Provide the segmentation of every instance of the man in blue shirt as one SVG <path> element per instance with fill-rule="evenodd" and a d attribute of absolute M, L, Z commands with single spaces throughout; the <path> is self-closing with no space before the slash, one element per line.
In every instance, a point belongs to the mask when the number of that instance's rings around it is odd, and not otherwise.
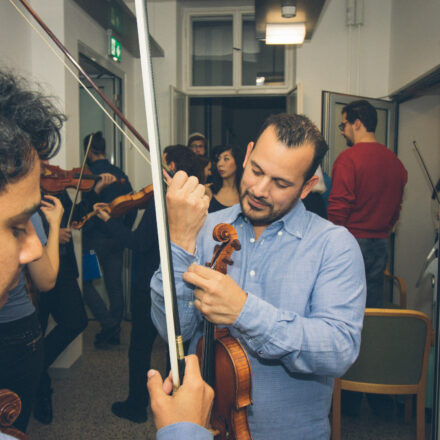
<path fill-rule="evenodd" d="M 253 404 L 248 410 L 250 429 L 254 440 L 278 439 L 322 439 L 330 436 L 329 415 L 334 377 L 342 376 L 358 356 L 366 293 L 363 260 L 357 243 L 348 231 L 306 211 L 302 202 L 317 181 L 316 170 L 328 148 L 320 132 L 306 117 L 298 115 L 274 115 L 265 122 L 256 142 L 248 144 L 240 190 L 240 204 L 213 214 L 206 218 L 208 203 L 203 187 L 193 178 L 178 172 L 170 183 L 167 194 L 170 233 L 183 339 L 191 339 L 190 351 L 194 351 L 202 332 L 203 317 L 216 324 L 228 327 L 232 335 L 240 340 L 249 355 L 253 375 L 252 394 Z M 233 254 L 234 263 L 226 276 L 203 265 L 211 259 L 215 244 L 211 234 L 214 226 L 222 222 L 233 224 L 243 248 Z M 160 270 L 152 279 L 153 320 L 162 336 L 166 334 L 164 305 Z"/>

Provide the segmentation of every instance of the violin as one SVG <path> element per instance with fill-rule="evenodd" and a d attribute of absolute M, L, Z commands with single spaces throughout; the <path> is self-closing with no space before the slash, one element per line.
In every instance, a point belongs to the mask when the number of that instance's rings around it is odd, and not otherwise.
<path fill-rule="evenodd" d="M 252 440 L 249 427 L 247 413 L 247 408 L 251 403 L 252 373 L 249 359 L 245 350 L 239 341 L 231 336 L 227 328 L 216 329 L 214 324 L 205 319 L 204 323 L 203 336 L 198 343 L 196 352 L 202 364 L 202 377 L 215 391 L 215 397 L 210 419 L 211 425 L 215 438 L 219 440 Z M 232 265 L 231 256 L 234 250 L 240 250 L 241 246 L 237 233 L 233 226 L 222 222 L 213 229 L 213 239 L 223 244 L 215 246 L 213 258 L 206 266 L 213 268 L 226 275 L 228 265 Z"/>
<path fill-rule="evenodd" d="M 81 168 L 74 168 L 71 170 L 64 170 L 58 166 L 51 165 L 42 163 L 42 171 L 40 181 L 40 185 L 44 192 L 51 195 L 55 195 L 63 191 L 68 188 L 77 188 L 79 178 L 81 174 Z M 84 169 L 79 189 L 86 192 L 92 190 L 96 182 L 102 178 L 98 175 L 94 175 L 88 170 Z M 117 183 L 124 183 L 126 179 L 118 179 Z"/>
<path fill-rule="evenodd" d="M 149 185 L 137 192 L 123 195 L 116 198 L 103 209 L 113 218 L 121 217 L 129 211 L 136 208 L 142 209 L 146 207 L 147 203 L 153 198 L 153 185 Z M 87 221 L 94 217 L 99 211 L 92 211 L 85 216 L 79 221 L 75 221 L 71 223 L 72 228 L 77 229 L 81 229 Z"/>

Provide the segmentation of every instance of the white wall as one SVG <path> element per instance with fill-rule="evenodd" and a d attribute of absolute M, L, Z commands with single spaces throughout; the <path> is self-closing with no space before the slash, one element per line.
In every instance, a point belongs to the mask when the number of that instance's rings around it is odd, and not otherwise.
<path fill-rule="evenodd" d="M 425 174 L 412 146 L 412 141 L 416 140 L 429 172 L 435 182 L 440 174 L 440 120 L 440 95 L 420 97 L 400 105 L 399 130 L 399 157 L 408 171 L 408 183 L 405 190 L 403 206 L 398 226 L 396 245 L 395 273 L 403 277 L 407 285 L 408 293 L 408 308 L 413 308 L 431 314 L 432 291 L 426 283 L 419 289 L 415 285 L 426 257 L 433 246 L 436 226 L 433 219 L 438 212 L 438 208 L 431 200 L 431 190 Z"/>
<path fill-rule="evenodd" d="M 394 92 L 425 73 L 440 64 L 440 0 L 392 0 L 390 68 L 390 92 Z"/>
<path fill-rule="evenodd" d="M 341 93 L 353 94 L 377 98 L 388 94 L 390 21 L 391 17 L 391 0 L 371 0 L 365 1 L 364 25 L 353 29 L 346 26 L 346 0 L 328 0 L 322 13 L 318 26 L 314 33 L 311 41 L 307 41 L 297 49 L 297 82 L 303 84 L 304 113 L 308 116 L 320 127 L 321 123 L 321 92 L 325 90 Z"/>

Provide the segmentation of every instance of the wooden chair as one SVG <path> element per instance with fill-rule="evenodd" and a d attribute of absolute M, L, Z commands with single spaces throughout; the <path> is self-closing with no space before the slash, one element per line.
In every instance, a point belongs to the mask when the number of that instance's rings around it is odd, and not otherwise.
<path fill-rule="evenodd" d="M 383 306 L 386 308 L 396 308 L 407 309 L 407 294 L 405 281 L 401 277 L 392 275 L 387 267 L 384 273 L 385 277 L 385 281 L 387 281 L 398 288 L 399 294 L 399 304 L 397 305 L 393 304 L 392 300 L 384 296 Z M 384 292 L 388 290 L 385 287 Z"/>
<path fill-rule="evenodd" d="M 332 440 L 339 440 L 341 433 L 341 389 L 358 392 L 381 394 L 388 394 L 417 395 L 417 440 L 425 440 L 425 397 L 431 330 L 431 324 L 429 318 L 421 312 L 409 310 L 375 309 L 366 309 L 362 334 L 362 340 L 359 357 L 342 378 L 335 380 L 333 398 L 333 405 Z"/>
<path fill-rule="evenodd" d="M 28 440 L 28 437 L 23 433 L 17 429 L 12 426 L 15 421 L 19 415 L 21 410 L 21 403 L 20 399 L 18 395 L 9 390 L 5 389 L 0 389 L 0 432 L 21 440 Z"/>

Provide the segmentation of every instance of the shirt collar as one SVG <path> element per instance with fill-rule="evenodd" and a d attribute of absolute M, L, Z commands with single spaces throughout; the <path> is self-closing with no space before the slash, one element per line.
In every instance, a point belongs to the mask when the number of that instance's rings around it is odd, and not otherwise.
<path fill-rule="evenodd" d="M 289 233 L 294 236 L 301 239 L 303 237 L 307 223 L 307 212 L 303 203 L 302 200 L 298 200 L 294 208 L 273 224 L 281 224 L 284 229 Z M 227 210 L 229 211 L 224 221 L 231 224 L 235 222 L 240 216 L 247 221 L 247 219 L 242 212 L 240 204 L 237 204 Z"/>

